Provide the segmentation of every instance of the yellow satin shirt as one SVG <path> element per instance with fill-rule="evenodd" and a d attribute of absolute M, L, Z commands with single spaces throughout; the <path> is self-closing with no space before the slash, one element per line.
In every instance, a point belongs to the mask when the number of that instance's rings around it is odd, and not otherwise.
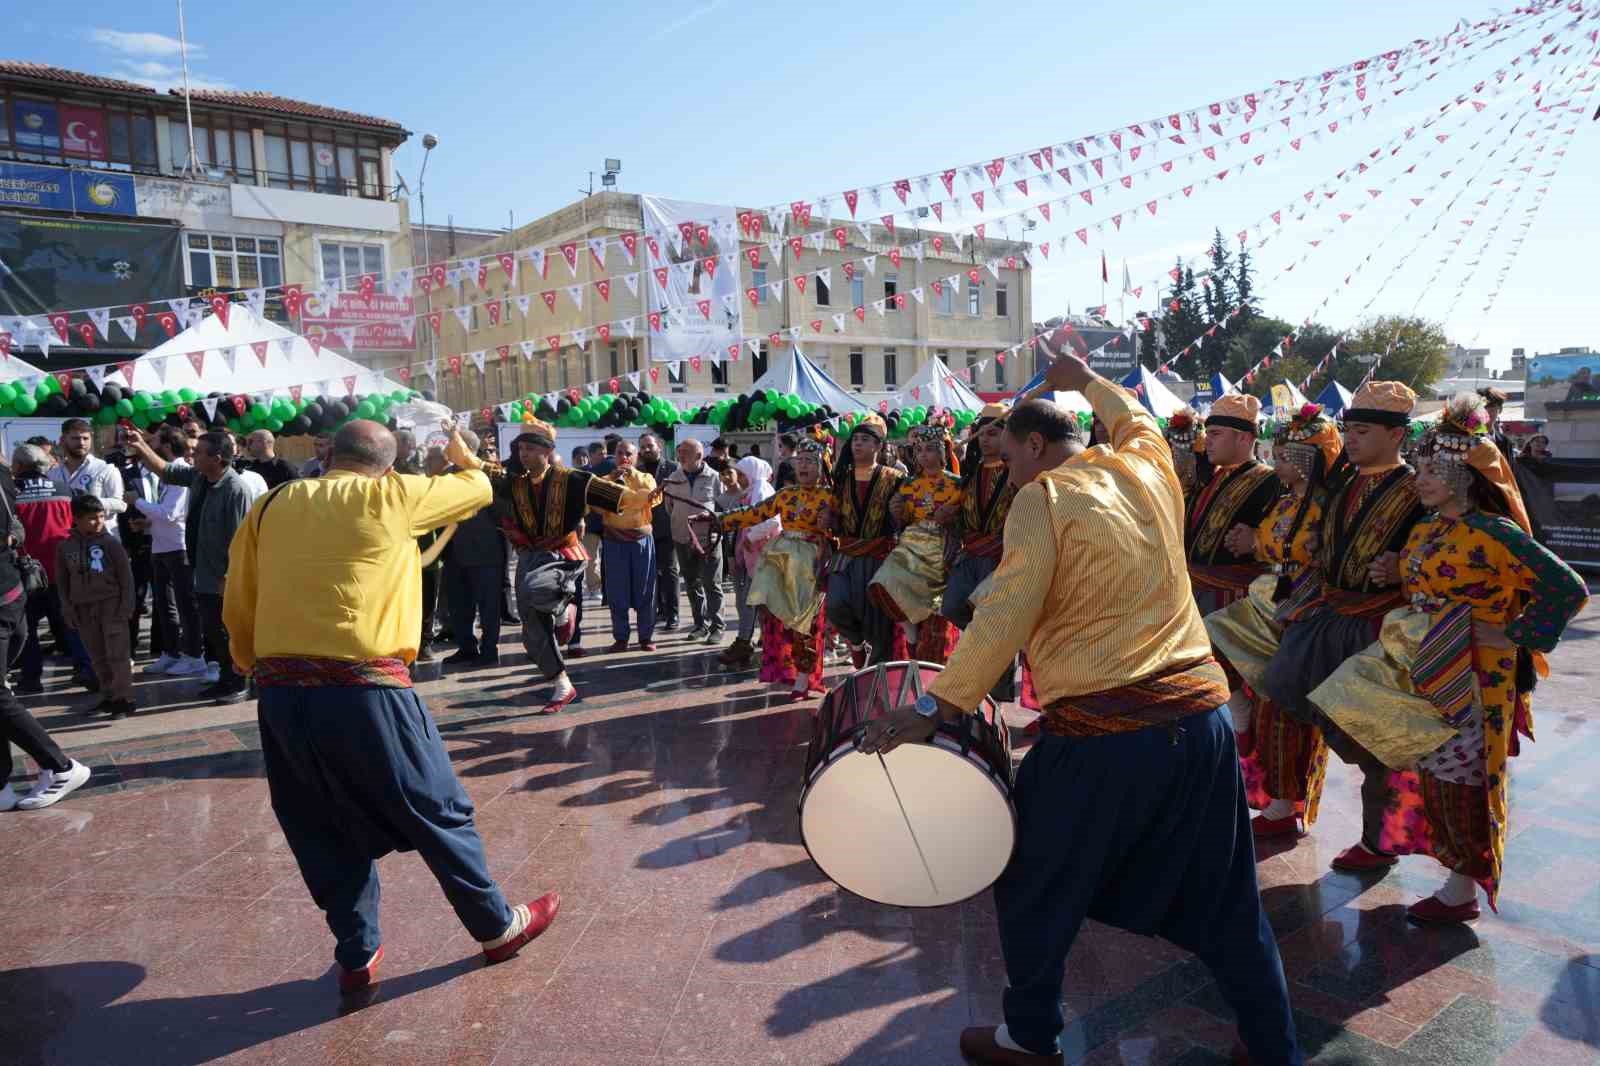
<path fill-rule="evenodd" d="M 1020 488 L 1011 506 L 1004 532 L 1004 553 L 987 589 L 975 601 L 976 612 L 943 671 L 928 688 L 936 697 L 965 710 L 976 708 L 1019 650 L 1026 650 L 1040 700 L 1047 704 L 1065 697 L 1112 689 L 1210 655 L 1210 641 L 1192 597 L 1184 545 L 1184 498 L 1167 444 L 1157 424 L 1130 393 L 1098 378 L 1083 390 L 1112 443 L 1095 446 Z"/>
<path fill-rule="evenodd" d="M 320 478 L 296 480 L 257 500 L 232 539 L 223 608 L 232 657 L 239 669 L 247 672 L 262 656 L 316 657 L 358 661 L 397 657 L 409 662 L 415 659 L 421 628 L 421 578 L 417 536 L 471 516 L 492 502 L 489 479 L 479 471 L 461 471 L 437 477 L 389 474 L 379 479 L 333 469 Z"/>
<path fill-rule="evenodd" d="M 626 491 L 621 502 L 621 511 L 615 514 L 602 512 L 604 527 L 627 530 L 649 530 L 652 526 L 651 516 L 653 503 L 652 495 L 657 487 L 653 477 L 632 466 L 606 476 L 605 480 L 620 481 Z"/>

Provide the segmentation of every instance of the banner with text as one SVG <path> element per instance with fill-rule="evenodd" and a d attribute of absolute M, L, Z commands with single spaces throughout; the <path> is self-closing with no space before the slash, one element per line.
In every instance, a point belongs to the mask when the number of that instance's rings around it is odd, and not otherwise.
<path fill-rule="evenodd" d="M 650 355 L 655 361 L 670 362 L 695 358 L 725 359 L 731 346 L 736 351 L 743 338 L 738 238 L 733 207 L 641 196 L 645 238 L 658 244 L 661 260 L 667 265 L 648 271 L 652 316 L 660 319 L 646 324 Z"/>
<path fill-rule="evenodd" d="M 1514 469 L 1537 535 L 1543 544 L 1569 563 L 1600 567 L 1600 460 L 1552 458 L 1547 460 L 1519 459 Z"/>

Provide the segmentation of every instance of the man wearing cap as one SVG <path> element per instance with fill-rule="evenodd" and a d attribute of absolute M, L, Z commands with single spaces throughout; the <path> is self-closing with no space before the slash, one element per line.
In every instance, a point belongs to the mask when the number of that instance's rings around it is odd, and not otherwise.
<path fill-rule="evenodd" d="M 1417 395 L 1400 382 L 1374 381 L 1359 387 L 1345 413 L 1345 455 L 1355 472 L 1331 487 L 1321 524 L 1315 564 L 1322 580 L 1304 583 L 1279 609 L 1285 623 L 1277 650 L 1267 662 L 1261 688 L 1300 729 L 1319 730 L 1328 747 L 1345 762 L 1362 768 L 1363 839 L 1332 860 L 1335 869 L 1361 872 L 1387 868 L 1397 861 L 1378 847 L 1384 809 L 1389 799 L 1388 770 L 1342 733 L 1309 700 L 1309 694 L 1347 659 L 1377 640 L 1384 615 L 1403 601 L 1398 557 L 1414 525 L 1424 516 L 1415 487 L 1415 472 L 1399 458 Z M 1257 837 L 1294 834 L 1298 830 L 1294 802 L 1276 798 L 1252 825 Z M 1314 806 L 1318 797 L 1308 793 L 1304 804 Z"/>
<path fill-rule="evenodd" d="M 1198 483 L 1185 509 L 1185 548 L 1196 603 L 1203 616 L 1244 595 L 1252 581 L 1266 570 L 1249 554 L 1242 555 L 1229 549 L 1226 536 L 1238 525 L 1256 528 L 1285 490 L 1272 469 L 1254 458 L 1261 401 L 1249 394 L 1229 393 L 1216 399 L 1205 422 L 1204 447 L 1211 468 L 1209 477 Z"/>
<path fill-rule="evenodd" d="M 855 668 L 890 659 L 896 622 L 873 604 L 869 592 L 870 583 L 880 564 L 896 545 L 889 504 L 904 479 L 877 461 L 888 430 L 882 417 L 870 413 L 855 424 L 833 470 L 834 525 L 837 547 L 827 588 L 826 618 L 850 645 Z"/>
<path fill-rule="evenodd" d="M 556 428 L 535 420 L 514 440 L 512 461 L 496 485 L 496 508 L 502 527 L 517 552 L 516 589 L 522 621 L 524 647 L 543 679 L 553 684 L 552 697 L 539 713 L 555 714 L 577 699 L 577 693 L 566 673 L 562 647 L 571 630 L 565 618 L 588 557 L 577 532 L 589 508 L 619 515 L 625 505 L 650 499 L 613 481 L 595 477 L 587 471 L 553 465 Z"/>

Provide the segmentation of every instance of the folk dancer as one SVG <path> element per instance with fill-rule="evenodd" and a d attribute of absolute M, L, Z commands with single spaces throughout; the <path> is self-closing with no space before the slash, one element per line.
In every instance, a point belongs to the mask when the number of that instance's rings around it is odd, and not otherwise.
<path fill-rule="evenodd" d="M 1407 603 L 1384 617 L 1382 639 L 1347 661 L 1311 693 L 1311 702 L 1350 739 L 1391 770 L 1379 846 L 1384 854 L 1430 854 L 1451 872 L 1438 891 L 1407 909 L 1414 923 L 1455 924 L 1478 918 L 1477 888 L 1495 905 L 1508 833 L 1508 758 L 1517 755 L 1521 737 L 1533 739 L 1530 694 L 1538 674 L 1548 673 L 1543 659 L 1587 601 L 1584 581 L 1533 537 L 1509 459 L 1495 444 L 1481 397 L 1460 392 L 1418 444 L 1417 493 L 1430 514 L 1414 527 L 1402 553 L 1400 570 Z"/>
<path fill-rule="evenodd" d="M 1111 442 L 1066 459 L 1071 413 L 1044 399 L 1019 403 L 1007 417 L 1003 451 L 1018 489 L 1006 523 L 1003 558 L 948 664 L 915 706 L 869 723 L 861 747 L 870 754 L 930 738 L 940 718 L 954 722 L 975 707 L 1024 644 L 1045 706 L 1046 726 L 1017 771 L 1013 796 L 1018 818 L 1017 850 L 993 889 L 1006 972 L 1003 1026 L 965 1030 L 959 1044 L 968 1062 L 1012 1066 L 1061 1063 L 1061 991 L 1068 954 L 1086 917 L 1143 935 L 1159 935 L 1196 954 L 1212 971 L 1253 1061 L 1277 1065 L 1301 1063 L 1281 960 L 1261 903 L 1233 732 L 1223 711 L 1228 691 L 1191 594 L 1183 546 L 1182 492 L 1168 448 L 1155 421 L 1131 394 L 1094 374 L 1083 360 L 1064 352 L 1046 372 L 1053 389 L 1081 391 L 1106 427 Z"/>
<path fill-rule="evenodd" d="M 1272 571 L 1251 583 L 1247 596 L 1204 617 L 1214 650 L 1230 671 L 1230 707 L 1241 737 L 1241 765 L 1252 807 L 1264 810 L 1251 826 L 1258 837 L 1296 830 L 1296 815 L 1302 813 L 1307 826 L 1314 822 L 1328 751 L 1319 731 L 1300 724 L 1262 694 L 1262 676 L 1281 635 L 1280 608 L 1292 595 L 1296 581 L 1316 579 L 1314 567 L 1328 487 L 1342 469 L 1342 437 L 1319 405 L 1308 404 L 1280 427 L 1273 451 L 1275 471 L 1288 489 L 1258 527 L 1238 525 L 1227 535 L 1229 550 L 1270 565 Z"/>
<path fill-rule="evenodd" d="M 1278 611 L 1284 629 L 1263 671 L 1258 691 L 1302 730 L 1317 730 L 1333 753 L 1362 770 L 1362 840 L 1333 859 L 1333 868 L 1357 872 L 1390 867 L 1396 860 L 1379 848 L 1385 806 L 1388 801 L 1387 769 L 1327 721 L 1306 697 L 1342 663 L 1377 639 L 1383 616 L 1402 602 L 1398 568 L 1399 552 L 1424 512 L 1417 499 L 1414 471 L 1399 459 L 1416 398 L 1410 387 L 1398 382 L 1372 381 L 1360 387 L 1343 414 L 1345 458 L 1353 468 L 1331 488 L 1321 523 L 1314 579 L 1304 581 Z M 1295 817 L 1280 806 L 1270 813 L 1282 816 L 1253 827 L 1258 836 L 1295 833 Z M 1307 780 L 1306 808 L 1316 807 L 1320 781 Z M 1316 741 L 1303 735 L 1287 744 L 1300 750 L 1310 750 Z M 1280 722 L 1286 733 L 1294 728 Z"/>
<path fill-rule="evenodd" d="M 1253 528 L 1259 525 L 1284 491 L 1272 468 L 1254 459 L 1261 401 L 1248 394 L 1228 393 L 1215 400 L 1205 421 L 1204 445 L 1210 475 L 1198 482 L 1185 511 L 1185 545 L 1191 581 L 1202 616 L 1243 596 L 1252 581 L 1263 573 L 1265 567 L 1254 560 L 1252 551 L 1236 552 L 1227 547 L 1227 534 L 1240 524 Z"/>
<path fill-rule="evenodd" d="M 796 482 L 755 503 L 718 514 L 703 513 L 696 521 L 710 524 L 714 530 L 746 532 L 775 519 L 781 523 L 781 532 L 766 542 L 750 582 L 746 600 L 760 609 L 762 632 L 762 662 L 759 678 L 764 682 L 789 685 L 796 701 L 822 689 L 823 598 L 820 580 L 829 557 L 834 496 L 824 477 L 825 449 L 819 440 L 808 437 L 799 439 L 793 461 Z"/>
<path fill-rule="evenodd" d="M 652 508 L 660 496 L 654 477 L 636 467 L 638 451 L 635 443 L 624 440 L 618 443 L 612 457 L 614 468 L 604 477 L 631 493 L 616 514 L 602 514 L 601 571 L 605 599 L 611 613 L 613 642 L 609 652 L 625 652 L 629 645 L 629 610 L 637 616 L 639 651 L 656 651 L 653 641 L 658 573 L 652 524 Z"/>
<path fill-rule="evenodd" d="M 579 697 L 567 674 L 562 648 L 574 630 L 569 610 L 578 592 L 587 557 L 577 532 L 590 507 L 614 514 L 650 498 L 650 493 L 636 491 L 578 469 L 553 466 L 556 428 L 535 420 L 513 442 L 514 465 L 508 464 L 505 478 L 496 487 L 496 504 L 502 527 L 517 553 L 516 587 L 525 649 L 544 680 L 552 683 L 552 695 L 539 713 L 556 714 Z"/>
<path fill-rule="evenodd" d="M 392 851 L 418 851 L 489 964 L 506 960 L 549 926 L 561 904 L 554 891 L 526 905 L 511 905 L 490 875 L 471 800 L 456 777 L 434 721 L 411 684 L 408 666 L 416 654 L 421 628 L 419 534 L 471 516 L 491 501 L 491 485 L 451 421 L 448 454 L 457 472 L 437 477 L 396 474 L 394 437 L 375 422 L 357 420 L 340 429 L 332 444 L 329 469 L 319 478 L 289 481 L 256 503 L 232 540 L 223 611 L 235 663 L 256 681 L 263 758 L 274 811 L 309 891 L 335 937 L 340 991 L 358 994 L 372 985 L 383 954 L 376 860 Z"/>
<path fill-rule="evenodd" d="M 868 590 L 878 608 L 894 619 L 904 632 L 910 658 L 942 665 L 954 645 L 957 631 L 938 611 L 945 587 L 962 493 L 959 477 L 960 467 L 948 427 L 939 423 L 915 426 L 909 434 L 914 450 L 916 475 L 903 482 L 889 504 L 892 518 L 900 529 L 897 543 L 872 579 Z"/>
<path fill-rule="evenodd" d="M 742 668 L 752 664 L 757 656 L 754 640 L 761 616 L 759 607 L 749 602 L 749 591 L 762 551 L 769 540 L 781 531 L 781 521 L 775 517 L 753 526 L 737 530 L 725 536 L 725 548 L 732 558 L 738 623 L 735 641 L 717 657 L 720 665 Z M 730 468 L 736 484 L 729 495 L 718 497 L 717 508 L 719 512 L 760 504 L 774 495 L 771 465 L 757 455 L 746 455 Z"/>
<path fill-rule="evenodd" d="M 870 413 L 855 424 L 833 470 L 832 483 L 836 549 L 827 585 L 826 604 L 827 620 L 849 644 L 855 668 L 892 659 L 896 629 L 894 621 L 874 604 L 868 591 L 871 580 L 895 544 L 889 503 L 902 483 L 902 476 L 879 462 L 879 454 L 888 432 L 883 418 Z"/>

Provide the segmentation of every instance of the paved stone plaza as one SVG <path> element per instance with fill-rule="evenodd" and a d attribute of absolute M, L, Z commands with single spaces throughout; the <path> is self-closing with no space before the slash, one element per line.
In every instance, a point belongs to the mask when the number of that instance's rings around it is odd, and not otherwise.
<path fill-rule="evenodd" d="M 512 962 L 489 969 L 414 854 L 382 861 L 385 958 L 375 1002 L 341 1015 L 329 936 L 300 879 L 268 804 L 252 704 L 222 709 L 187 702 L 115 723 L 80 714 L 90 696 L 61 693 L 61 672 L 31 705 L 60 742 L 95 771 L 89 786 L 48 811 L 0 815 L 0 856 L 9 882 L 0 912 L 0 1061 L 10 1064 L 371 1063 L 489 1064 L 957 1064 L 956 1035 L 966 1024 L 997 1022 L 1004 975 L 989 898 L 937 911 L 889 910 L 843 894 L 822 878 L 798 841 L 795 810 L 811 716 L 745 674 L 724 675 L 710 650 L 662 635 L 658 655 L 589 656 L 574 665 L 584 700 L 559 718 L 534 717 L 544 692 L 527 688 L 520 649 L 507 638 L 502 668 L 450 675 L 423 688 L 477 811 L 492 870 L 516 903 L 559 888 L 565 905 L 553 928 Z M 1419 929 L 1406 924 L 1403 907 L 1436 887 L 1441 873 L 1430 860 L 1408 858 L 1386 878 L 1335 874 L 1327 862 L 1357 836 L 1356 779 L 1335 759 L 1315 836 L 1261 849 L 1259 882 L 1280 941 L 1304 1045 L 1316 1062 L 1574 1065 L 1600 1062 L 1600 612 L 1592 607 L 1569 631 L 1536 698 L 1536 742 L 1514 763 L 1512 824 L 1501 909 L 1468 929 Z M 1090 925 L 1072 954 L 1064 987 L 1069 1063 L 1224 1063 L 1234 1031 L 1203 966 L 1165 944 Z M 140 703 L 173 701 L 197 686 L 177 681 L 139 684 Z"/>

